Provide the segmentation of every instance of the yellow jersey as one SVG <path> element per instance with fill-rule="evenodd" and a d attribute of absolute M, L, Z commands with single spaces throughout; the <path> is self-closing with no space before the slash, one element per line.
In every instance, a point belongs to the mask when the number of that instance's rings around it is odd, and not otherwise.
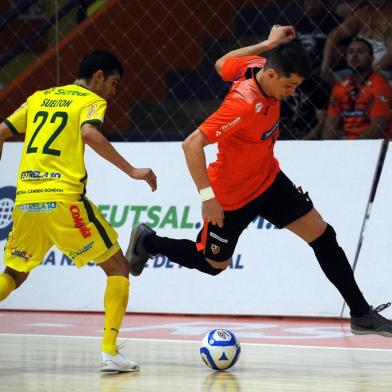
<path fill-rule="evenodd" d="M 81 127 L 88 122 L 100 129 L 102 125 L 107 104 L 105 100 L 86 88 L 77 84 L 71 84 L 36 92 L 28 98 L 26 102 L 9 117 L 4 121 L 14 134 L 26 133 L 25 140 L 18 173 L 16 199 L 16 204 L 39 201 L 48 201 L 75 200 L 86 192 L 87 174 L 84 161 L 84 152 L 85 146 L 81 134 Z"/>

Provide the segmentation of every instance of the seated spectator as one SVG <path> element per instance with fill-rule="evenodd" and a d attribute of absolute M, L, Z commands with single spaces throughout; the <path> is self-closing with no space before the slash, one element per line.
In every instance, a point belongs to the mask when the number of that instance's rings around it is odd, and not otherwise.
<path fill-rule="evenodd" d="M 346 59 L 352 73 L 349 77 L 337 83 L 333 89 L 326 122 L 323 134 L 323 139 L 373 139 L 386 137 L 390 123 L 391 117 L 390 111 L 392 95 L 392 89 L 388 82 L 384 77 L 373 70 L 373 47 L 368 41 L 358 38 L 351 42 L 348 49 Z"/>
<path fill-rule="evenodd" d="M 331 65 L 337 56 L 337 45 L 345 39 L 349 37 L 357 36 L 365 39 L 372 44 L 374 53 L 374 69 L 378 71 L 390 71 L 392 67 L 392 2 L 385 0 L 372 0 L 366 2 L 354 12 L 341 24 L 328 35 L 324 49 L 324 55 L 322 67 L 322 77 L 326 80 L 330 80 L 331 76 Z"/>

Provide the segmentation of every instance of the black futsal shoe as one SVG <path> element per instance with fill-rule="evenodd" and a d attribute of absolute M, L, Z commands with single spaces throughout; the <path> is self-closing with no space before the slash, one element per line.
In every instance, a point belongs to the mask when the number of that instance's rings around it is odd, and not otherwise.
<path fill-rule="evenodd" d="M 130 273 L 134 276 L 139 276 L 142 272 L 149 258 L 153 258 L 153 256 L 148 253 L 143 246 L 143 242 L 145 238 L 149 235 L 157 233 L 144 223 L 140 223 L 133 228 L 131 233 L 129 245 L 127 250 L 125 256 L 128 262 Z"/>
<path fill-rule="evenodd" d="M 392 338 L 392 321 L 385 318 L 378 313 L 382 311 L 389 307 L 391 303 L 383 304 L 375 308 L 371 307 L 369 313 L 359 317 L 351 316 L 351 329 L 352 333 L 358 335 L 377 334 L 386 337 Z"/>

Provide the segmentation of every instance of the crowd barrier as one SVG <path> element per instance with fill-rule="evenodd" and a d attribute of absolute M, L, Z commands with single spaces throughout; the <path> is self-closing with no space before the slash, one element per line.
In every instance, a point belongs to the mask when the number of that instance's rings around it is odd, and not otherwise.
<path fill-rule="evenodd" d="M 214 277 L 181 267 L 162 256 L 150 261 L 141 277 L 131 278 L 131 293 L 128 312 L 203 314 L 318 316 L 340 316 L 344 305 L 342 298 L 323 274 L 310 247 L 300 239 L 286 230 L 279 230 L 259 216 L 245 231 L 240 239 L 229 269 Z M 283 170 L 297 186 L 308 192 L 315 206 L 326 220 L 336 229 L 339 241 L 353 266 L 363 234 L 363 240 L 356 265 L 356 274 L 369 301 L 385 301 L 392 296 L 389 280 L 392 268 L 389 256 L 391 252 L 392 213 L 390 206 L 392 163 L 391 151 L 389 151 L 365 232 L 362 231 L 381 150 L 381 141 L 292 141 L 277 143 L 276 154 Z M 89 175 L 87 194 L 118 232 L 120 245 L 126 249 L 132 226 L 139 221 L 147 222 L 161 235 L 177 238 L 195 239 L 201 225 L 200 198 L 187 170 L 180 143 L 152 143 L 118 143 L 113 145 L 134 165 L 140 167 L 152 167 L 158 176 L 158 190 L 152 193 L 144 182 L 134 181 L 95 154 L 91 149 L 86 148 L 86 164 Z M 92 263 L 79 270 L 58 249 L 52 248 L 45 257 L 43 264 L 34 270 L 23 286 L 0 304 L 0 309 L 62 310 L 75 311 L 102 311 L 106 277 L 101 269 Z M 6 143 L 4 149 L 0 169 L 0 239 L 0 269 L 2 264 L 6 232 L 12 224 L 8 213 L 16 183 L 17 169 L 22 148 L 21 143 Z M 216 155 L 214 146 L 208 146 L 207 158 L 210 162 Z"/>

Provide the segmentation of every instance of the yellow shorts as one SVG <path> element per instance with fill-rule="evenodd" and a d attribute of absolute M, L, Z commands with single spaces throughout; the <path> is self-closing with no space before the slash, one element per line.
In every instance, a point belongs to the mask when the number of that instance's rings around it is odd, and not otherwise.
<path fill-rule="evenodd" d="M 96 206 L 83 196 L 79 201 L 41 202 L 22 204 L 16 204 L 13 213 L 13 227 L 9 234 L 5 247 L 4 262 L 6 266 L 21 272 L 28 272 L 42 263 L 44 257 L 50 248 L 54 245 L 74 262 L 76 266 L 80 268 L 90 261 L 101 263 L 107 260 L 121 248 L 117 242 L 118 234 L 100 214 Z"/>

